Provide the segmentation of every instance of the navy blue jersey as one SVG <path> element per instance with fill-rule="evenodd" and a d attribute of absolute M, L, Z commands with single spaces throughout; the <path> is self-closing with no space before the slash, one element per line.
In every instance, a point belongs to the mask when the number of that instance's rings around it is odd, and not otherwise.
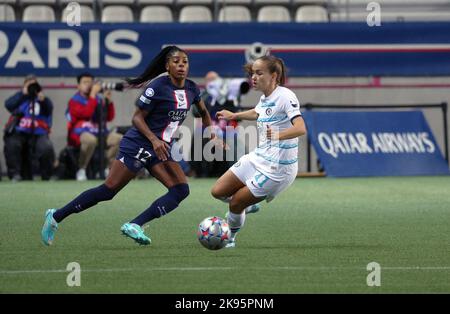
<path fill-rule="evenodd" d="M 150 130 L 160 139 L 170 143 L 175 132 L 185 119 L 192 104 L 197 104 L 200 100 L 200 92 L 196 84 L 190 80 L 186 80 L 184 88 L 179 88 L 173 84 L 169 76 L 162 76 L 152 81 L 146 88 L 139 98 L 137 105 L 140 108 L 149 112 L 145 120 Z M 147 138 L 143 135 L 134 126 L 126 133 L 125 137 L 131 138 L 135 140 L 143 140 L 148 142 Z"/>

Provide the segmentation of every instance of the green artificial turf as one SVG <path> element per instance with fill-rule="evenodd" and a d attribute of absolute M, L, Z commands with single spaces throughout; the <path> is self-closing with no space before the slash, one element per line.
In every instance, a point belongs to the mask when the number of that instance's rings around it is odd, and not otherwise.
<path fill-rule="evenodd" d="M 40 235 L 45 209 L 62 206 L 84 190 L 99 185 L 99 181 L 24 182 L 20 183 L 0 182 L 0 292 L 126 293 L 375 293 L 450 292 L 450 177 L 397 177 L 392 178 L 324 179 L 297 179 L 291 187 L 270 203 L 263 203 L 261 212 L 247 216 L 246 225 L 238 236 L 236 248 L 209 252 L 199 244 L 196 237 L 197 225 L 203 218 L 214 215 L 224 216 L 227 205 L 212 198 L 209 192 L 214 179 L 190 179 L 191 194 L 174 212 L 151 223 L 147 230 L 153 241 L 150 246 L 139 246 L 119 233 L 120 226 L 133 218 L 166 190 L 157 180 L 134 180 L 111 201 L 102 203 L 80 214 L 71 216 L 60 224 L 54 245 L 46 248 L 41 242 Z M 71 261 L 81 265 L 81 287 L 69 287 L 65 281 L 70 272 L 65 269 Z M 381 286 L 369 287 L 366 279 L 370 272 L 366 268 L 371 261 L 381 265 Z"/>

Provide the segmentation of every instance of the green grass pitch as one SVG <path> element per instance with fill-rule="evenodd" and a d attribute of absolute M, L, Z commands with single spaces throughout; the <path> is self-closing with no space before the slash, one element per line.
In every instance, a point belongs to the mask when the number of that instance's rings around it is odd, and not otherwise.
<path fill-rule="evenodd" d="M 301 178 L 272 202 L 262 204 L 263 208 L 259 213 L 247 216 L 246 226 L 238 236 L 237 248 L 229 250 L 208 251 L 199 244 L 196 237 L 196 227 L 203 218 L 214 215 L 225 216 L 226 205 L 213 199 L 209 192 L 214 179 L 190 179 L 191 194 L 178 209 L 166 217 L 153 221 L 146 231 L 151 235 L 153 242 L 149 247 L 140 246 L 120 235 L 119 226 L 133 218 L 166 190 L 155 179 L 133 181 L 111 201 L 102 203 L 80 214 L 71 216 L 61 224 L 53 247 L 46 247 L 41 243 L 40 234 L 45 209 L 62 206 L 85 189 L 96 186 L 101 182 L 38 182 L 20 183 L 0 182 L 0 292 L 79 293 L 315 293 L 398 293 L 403 292 L 450 293 L 450 177 L 398 177 L 394 178 L 326 179 Z M 66 268 L 71 261 L 81 265 L 81 287 L 69 287 L 65 281 L 69 273 Z M 367 283 L 367 264 L 376 261 L 381 267 L 381 286 L 369 287 Z"/>

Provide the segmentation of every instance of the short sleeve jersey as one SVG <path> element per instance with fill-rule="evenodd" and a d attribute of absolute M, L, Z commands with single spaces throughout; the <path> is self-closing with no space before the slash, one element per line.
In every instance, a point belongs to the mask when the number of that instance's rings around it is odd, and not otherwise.
<path fill-rule="evenodd" d="M 138 107 L 149 112 L 145 120 L 150 130 L 160 139 L 170 143 L 175 132 L 185 119 L 192 104 L 197 104 L 200 100 L 200 91 L 196 84 L 190 80 L 186 80 L 183 88 L 178 87 L 173 84 L 169 76 L 162 76 L 150 82 L 138 99 L 137 104 Z M 126 134 L 127 138 L 140 139 L 148 142 L 145 136 L 139 132 L 136 127 L 132 127 Z"/>
<path fill-rule="evenodd" d="M 274 132 L 279 132 L 291 127 L 293 120 L 297 117 L 301 116 L 299 100 L 292 91 L 284 87 L 279 86 L 268 97 L 262 96 L 255 109 L 258 114 L 257 124 L 259 141 L 258 146 L 251 154 L 258 170 L 270 177 L 272 180 L 281 181 L 284 179 L 285 175 L 297 170 L 298 150 L 298 138 L 276 141 L 272 141 L 266 137 L 266 132 L 268 127 L 272 128 Z"/>

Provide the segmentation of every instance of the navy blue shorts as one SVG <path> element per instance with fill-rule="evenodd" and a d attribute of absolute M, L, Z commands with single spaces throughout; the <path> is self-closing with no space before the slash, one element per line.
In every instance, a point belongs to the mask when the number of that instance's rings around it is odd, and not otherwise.
<path fill-rule="evenodd" d="M 161 162 L 154 151 L 152 146 L 150 142 L 139 139 L 134 139 L 124 136 L 120 143 L 119 153 L 117 155 L 116 160 L 118 160 L 125 164 L 128 169 L 133 172 L 136 173 L 144 167 L 150 172 L 152 167 L 157 164 Z M 169 151 L 169 155 L 167 159 L 169 161 L 174 161 L 170 155 L 170 149 Z"/>

